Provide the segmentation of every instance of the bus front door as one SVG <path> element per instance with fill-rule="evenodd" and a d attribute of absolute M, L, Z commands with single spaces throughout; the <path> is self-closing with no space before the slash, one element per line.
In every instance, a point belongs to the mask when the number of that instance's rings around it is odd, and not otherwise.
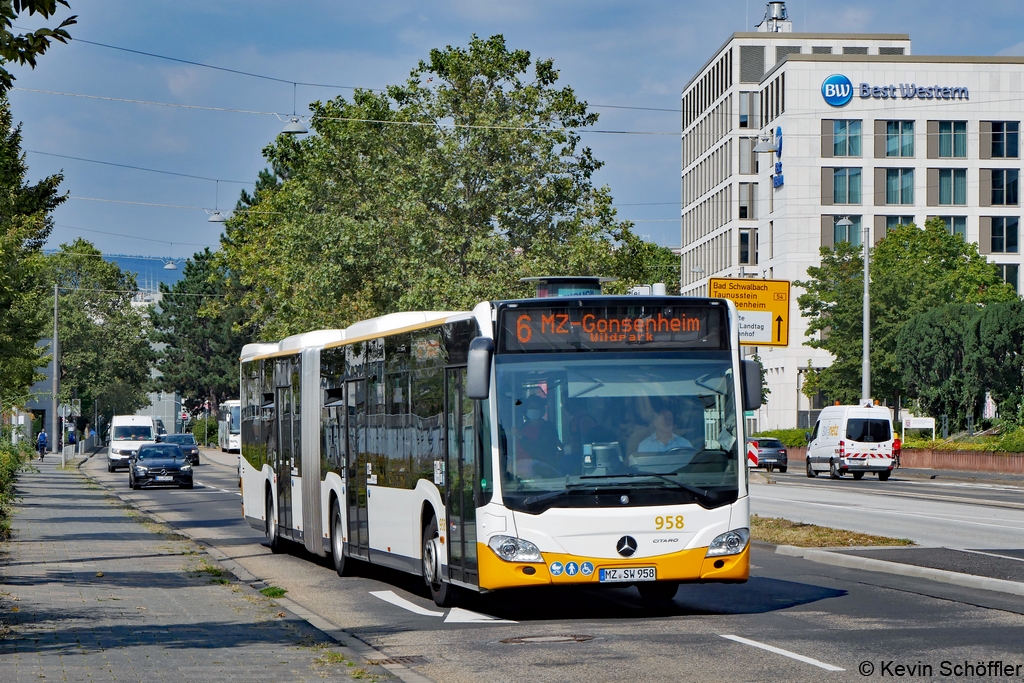
<path fill-rule="evenodd" d="M 477 586 L 478 579 L 475 509 L 476 461 L 474 448 L 476 443 L 474 428 L 475 402 L 465 395 L 465 367 L 446 368 L 445 395 L 445 433 L 447 461 L 446 469 L 448 550 L 449 554 L 449 579 Z"/>
<path fill-rule="evenodd" d="M 346 451 L 346 480 L 348 503 L 348 551 L 350 556 L 366 560 L 369 559 L 368 521 L 367 500 L 367 465 L 368 461 L 366 428 L 367 410 L 367 380 L 347 381 L 346 394 L 346 432 L 348 441 Z"/>
<path fill-rule="evenodd" d="M 292 427 L 292 386 L 276 386 L 277 423 L 276 427 L 277 443 L 277 458 L 276 463 L 277 489 L 278 528 L 282 530 L 290 530 L 292 526 L 292 470 L 294 457 L 293 450 Z"/>

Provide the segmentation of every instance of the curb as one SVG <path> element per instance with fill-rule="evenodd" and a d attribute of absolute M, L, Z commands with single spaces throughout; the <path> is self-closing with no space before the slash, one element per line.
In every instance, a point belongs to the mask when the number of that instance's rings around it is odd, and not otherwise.
<path fill-rule="evenodd" d="M 340 645 L 339 650 L 349 659 L 357 661 L 364 665 L 381 667 L 404 683 L 435 683 L 432 679 L 400 663 L 392 662 L 387 655 L 335 624 L 307 609 L 289 598 L 283 597 L 274 599 L 278 604 L 329 637 Z M 142 516 L 169 528 L 193 542 L 215 561 L 219 563 L 241 583 L 257 591 L 268 586 L 264 580 L 252 574 L 223 551 L 203 540 L 197 538 L 156 513 L 141 510 L 131 501 L 125 498 L 117 491 L 84 470 L 78 469 L 84 476 Z"/>
<path fill-rule="evenodd" d="M 815 562 L 839 567 L 921 578 L 962 587 L 992 591 L 1020 596 L 1024 596 L 1024 583 L 950 571 L 844 554 L 835 552 L 784 545 L 776 546 L 776 554 L 802 558 Z"/>

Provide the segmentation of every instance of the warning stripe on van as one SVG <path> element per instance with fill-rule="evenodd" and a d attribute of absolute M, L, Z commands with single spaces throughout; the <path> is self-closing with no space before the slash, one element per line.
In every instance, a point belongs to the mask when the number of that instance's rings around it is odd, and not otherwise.
<path fill-rule="evenodd" d="M 844 456 L 848 459 L 890 459 L 892 458 L 891 454 L 879 453 L 849 453 Z"/>

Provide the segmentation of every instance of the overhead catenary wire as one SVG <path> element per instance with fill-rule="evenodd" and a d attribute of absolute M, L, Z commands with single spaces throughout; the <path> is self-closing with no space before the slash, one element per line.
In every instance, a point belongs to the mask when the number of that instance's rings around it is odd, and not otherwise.
<path fill-rule="evenodd" d="M 72 160 L 103 165 L 175 176 L 196 179 L 208 181 L 250 185 L 255 184 L 254 181 L 243 181 L 215 178 L 177 172 L 143 167 L 126 164 L 93 159 L 29 149 L 23 150 L 29 153 Z"/>

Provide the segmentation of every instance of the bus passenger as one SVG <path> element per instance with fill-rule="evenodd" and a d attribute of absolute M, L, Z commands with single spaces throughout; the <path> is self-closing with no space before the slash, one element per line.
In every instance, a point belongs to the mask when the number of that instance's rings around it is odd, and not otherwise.
<path fill-rule="evenodd" d="M 658 453 L 678 449 L 692 449 L 693 447 L 690 441 L 674 432 L 674 416 L 672 410 L 668 408 L 661 408 L 656 411 L 652 424 L 654 431 L 651 435 L 641 441 L 636 449 L 638 453 Z"/>

